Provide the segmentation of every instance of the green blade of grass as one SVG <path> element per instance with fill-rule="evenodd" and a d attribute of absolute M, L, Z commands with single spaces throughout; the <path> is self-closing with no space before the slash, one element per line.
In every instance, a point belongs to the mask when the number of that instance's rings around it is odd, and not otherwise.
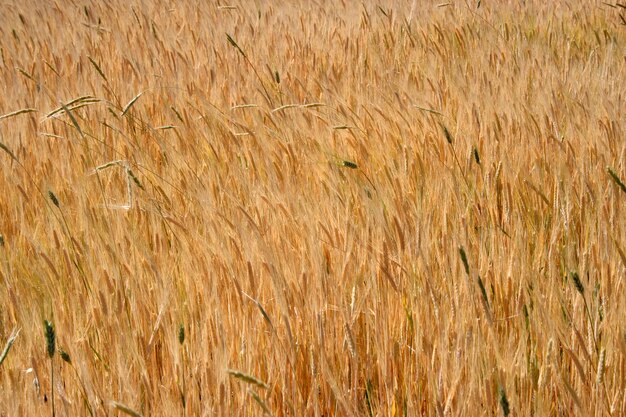
<path fill-rule="evenodd" d="M 109 82 L 108 81 L 101 68 L 95 60 L 89 56 L 88 55 L 88 59 L 105 82 Z"/>
<path fill-rule="evenodd" d="M 611 167 L 607 167 L 607 171 L 612 178 L 615 183 L 619 186 L 622 191 L 626 193 L 626 186 L 621 180 L 617 174 Z"/>
<path fill-rule="evenodd" d="M 229 43 L 234 47 L 241 53 L 243 57 L 247 58 L 247 56 L 246 55 L 242 49 L 232 37 L 227 32 L 226 36 Z"/>

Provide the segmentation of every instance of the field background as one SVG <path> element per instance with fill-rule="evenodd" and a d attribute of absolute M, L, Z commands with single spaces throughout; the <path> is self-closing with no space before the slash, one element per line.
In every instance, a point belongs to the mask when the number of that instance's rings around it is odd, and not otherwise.
<path fill-rule="evenodd" d="M 52 416 L 52 391 L 57 416 L 197 416 L 456 416 L 592 416 L 626 416 L 626 31 L 624 6 L 593 1 L 472 1 L 290 2 L 32 1 L 4 1 L 0 17 L 0 347 L 9 346 L 0 366 L 0 416 Z M 54 384 L 43 321 L 50 320 L 55 329 Z"/>

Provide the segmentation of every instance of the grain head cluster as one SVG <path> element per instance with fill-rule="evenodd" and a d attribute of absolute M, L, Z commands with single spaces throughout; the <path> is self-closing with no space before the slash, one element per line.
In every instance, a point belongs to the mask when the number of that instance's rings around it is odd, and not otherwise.
<path fill-rule="evenodd" d="M 305 1 L 60 1 L 8 0 L 0 10 L 0 416 L 263 416 L 626 416 L 626 5 L 617 1 Z"/>

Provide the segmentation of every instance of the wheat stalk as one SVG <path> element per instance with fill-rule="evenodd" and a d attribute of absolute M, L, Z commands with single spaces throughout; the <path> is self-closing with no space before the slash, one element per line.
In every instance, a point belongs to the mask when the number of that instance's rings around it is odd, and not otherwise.
<path fill-rule="evenodd" d="M 2 365 L 15 341 L 20 332 L 21 329 L 14 329 L 8 339 L 3 350 L 0 354 L 0 365 Z"/>
<path fill-rule="evenodd" d="M 54 375 L 54 363 L 53 359 L 56 349 L 56 338 L 55 331 L 53 326 L 50 322 L 46 320 L 44 324 L 46 343 L 46 348 L 48 356 L 50 360 L 51 386 L 51 394 L 52 416 L 55 417 L 55 398 Z"/>
<path fill-rule="evenodd" d="M 124 404 L 116 401 L 111 401 L 110 404 L 113 408 L 125 414 L 129 415 L 133 417 L 143 417 L 143 415 Z"/>

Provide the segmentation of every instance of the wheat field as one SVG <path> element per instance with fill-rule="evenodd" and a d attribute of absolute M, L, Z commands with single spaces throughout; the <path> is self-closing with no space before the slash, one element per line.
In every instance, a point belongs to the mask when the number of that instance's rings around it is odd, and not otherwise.
<path fill-rule="evenodd" d="M 0 416 L 625 416 L 626 406 L 626 6 L 612 1 L 313 1 L 272 2 L 52 1 L 7 1 L 0 15 Z"/>

